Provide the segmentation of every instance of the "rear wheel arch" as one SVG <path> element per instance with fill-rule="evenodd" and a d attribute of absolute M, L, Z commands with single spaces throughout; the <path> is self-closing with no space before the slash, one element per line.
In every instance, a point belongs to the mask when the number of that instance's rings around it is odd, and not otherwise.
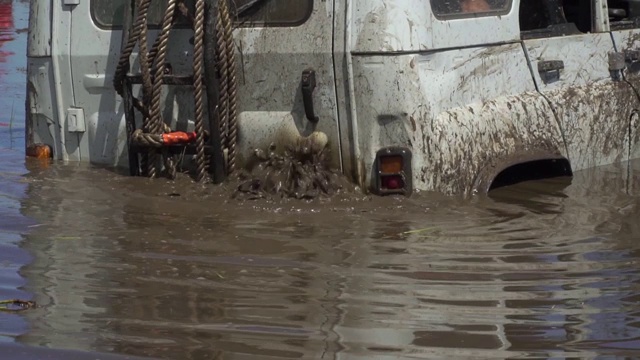
<path fill-rule="evenodd" d="M 548 178 L 564 176 L 572 176 L 573 173 L 570 161 L 559 153 L 546 150 L 536 150 L 532 151 L 524 151 L 513 154 L 493 162 L 480 170 L 473 185 L 473 189 L 474 193 L 487 193 L 493 189 L 518 183 L 531 180 L 538 180 Z"/>

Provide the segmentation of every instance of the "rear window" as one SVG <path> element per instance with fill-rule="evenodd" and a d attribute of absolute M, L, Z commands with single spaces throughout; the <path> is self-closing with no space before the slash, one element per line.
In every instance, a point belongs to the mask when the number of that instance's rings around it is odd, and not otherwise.
<path fill-rule="evenodd" d="M 512 0 L 430 0 L 433 13 L 438 18 L 457 18 L 499 15 L 507 13 L 510 9 Z"/>
<path fill-rule="evenodd" d="M 295 26 L 304 23 L 311 13 L 313 8 L 313 0 L 235 0 L 230 2 L 231 9 L 233 14 L 243 10 L 236 18 L 236 26 Z M 124 7 L 132 0 L 91 0 L 90 7 L 93 20 L 100 27 L 113 29 L 122 28 L 124 15 Z M 150 27 L 158 26 L 161 21 L 167 1 L 163 0 L 152 0 L 149 12 L 149 21 Z M 188 8 L 193 12 L 194 0 L 184 0 Z M 179 23 L 186 24 L 185 19 L 179 19 Z"/>

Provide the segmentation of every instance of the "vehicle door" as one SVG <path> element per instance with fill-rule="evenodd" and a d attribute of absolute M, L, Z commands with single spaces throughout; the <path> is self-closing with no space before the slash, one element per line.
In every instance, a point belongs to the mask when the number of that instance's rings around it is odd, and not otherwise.
<path fill-rule="evenodd" d="M 624 60 L 623 71 L 624 79 L 630 83 L 636 91 L 640 90 L 640 2 L 629 0 L 607 0 L 607 7 L 611 33 L 616 49 L 622 60 Z M 637 111 L 631 117 L 630 132 L 629 157 L 633 159 L 640 157 L 640 115 Z"/>
<path fill-rule="evenodd" d="M 553 107 L 563 133 L 573 171 L 628 159 L 628 133 L 630 116 L 638 106 L 638 100 L 629 85 L 620 79 L 610 67 L 610 54 L 615 51 L 610 35 L 606 30 L 606 19 L 593 13 L 591 0 L 522 0 L 520 11 L 521 35 L 538 90 L 545 96 Z"/>
<path fill-rule="evenodd" d="M 233 33 L 236 47 L 238 87 L 239 136 L 245 139 L 251 135 L 263 136 L 267 143 L 275 140 L 264 124 L 297 128 L 303 133 L 318 130 L 325 132 L 332 139 L 338 139 L 338 130 L 332 57 L 333 29 L 333 1 L 293 0 L 264 0 L 258 2 L 236 21 Z M 126 138 L 122 100 L 114 91 L 112 81 L 120 55 L 124 5 L 130 0 L 81 0 L 72 10 L 70 53 L 75 105 L 72 116 L 84 117 L 85 126 L 77 126 L 76 131 L 84 131 L 80 145 L 82 154 L 88 154 L 92 162 L 126 164 Z M 163 114 L 165 121 L 169 118 L 174 129 L 193 126 L 193 92 L 190 86 L 166 86 L 164 92 L 165 97 Z M 193 31 L 184 22 L 172 31 L 167 50 L 167 61 L 176 75 L 192 75 Z M 317 126 L 307 119 L 300 88 L 302 72 L 307 69 L 315 70 L 317 85 L 313 94 L 314 111 L 318 119 Z M 149 43 L 157 37 L 157 29 L 166 5 L 166 0 L 154 0 L 151 5 Z M 230 2 L 239 8 L 254 2 L 249 0 Z M 187 7 L 193 9 L 193 0 L 186 0 Z M 137 64 L 134 53 L 132 64 Z"/>

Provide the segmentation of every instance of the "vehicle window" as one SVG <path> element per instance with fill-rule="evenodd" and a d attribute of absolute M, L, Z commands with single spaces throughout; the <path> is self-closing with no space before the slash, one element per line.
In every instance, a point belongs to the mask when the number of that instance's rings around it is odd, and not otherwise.
<path fill-rule="evenodd" d="M 560 36 L 573 34 L 590 32 L 592 23 L 591 0 L 521 0 L 519 18 L 520 24 L 520 28 L 523 38 L 544 37 Z"/>
<path fill-rule="evenodd" d="M 632 0 L 607 0 L 608 8 L 608 12 L 611 29 L 616 30 L 630 28 L 636 28 L 640 27 L 640 2 Z"/>
<path fill-rule="evenodd" d="M 302 24 L 310 15 L 313 8 L 313 0 L 231 0 L 231 8 L 236 18 L 237 26 L 294 26 Z M 131 0 L 91 0 L 90 7 L 93 20 L 98 26 L 105 28 L 122 28 L 124 6 Z M 161 21 L 167 1 L 163 0 L 152 0 L 149 15 L 149 21 L 150 27 L 157 26 Z M 194 7 L 194 0 L 186 0 L 187 7 L 192 11 Z M 186 19 L 178 19 L 179 23 L 186 24 Z"/>
<path fill-rule="evenodd" d="M 431 5 L 434 15 L 438 18 L 449 18 L 472 17 L 498 15 L 508 12 L 511 6 L 512 0 L 431 0 Z"/>

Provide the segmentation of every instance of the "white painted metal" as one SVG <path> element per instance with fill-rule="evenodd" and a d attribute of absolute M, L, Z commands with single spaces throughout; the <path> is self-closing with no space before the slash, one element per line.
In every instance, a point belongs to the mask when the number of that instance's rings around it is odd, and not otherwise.
<path fill-rule="evenodd" d="M 40 57 L 47 57 L 51 56 L 51 20 L 52 6 L 51 1 L 42 1 L 32 0 L 30 3 L 29 25 L 27 41 L 27 55 L 29 58 Z"/>
<path fill-rule="evenodd" d="M 244 158 L 253 152 L 247 145 L 266 147 L 273 140 L 270 136 L 272 128 L 267 129 L 259 119 L 275 120 L 269 117 L 284 112 L 289 116 L 277 116 L 282 128 L 297 128 L 300 135 L 308 135 L 314 130 L 324 131 L 332 140 L 332 147 L 335 163 L 340 163 L 340 139 L 338 135 L 338 123 L 332 53 L 333 25 L 333 1 L 316 1 L 311 17 L 302 25 L 293 27 L 245 27 L 234 30 L 234 36 L 238 51 L 239 106 L 241 123 L 239 130 L 240 157 Z M 72 23 L 72 63 L 75 105 L 85 110 L 87 121 L 87 135 L 81 138 L 80 147 L 85 155 L 83 160 L 98 163 L 126 165 L 124 116 L 121 98 L 115 94 L 112 83 L 114 71 L 119 58 L 121 39 L 121 30 L 102 29 L 93 23 L 90 13 L 90 1 L 83 1 L 74 9 Z M 175 128 L 188 129 L 193 127 L 193 96 L 191 87 L 170 87 L 165 90 L 164 117 Z M 190 29 L 174 29 L 169 42 L 168 62 L 172 65 L 174 74 L 192 74 L 192 47 L 188 39 L 194 35 Z M 305 118 L 299 86 L 302 72 L 307 68 L 315 69 L 318 85 L 315 91 L 315 109 L 320 119 L 316 127 Z M 151 32 L 150 41 L 155 38 L 157 32 Z"/>
<path fill-rule="evenodd" d="M 234 31 L 234 36 L 241 54 L 242 63 L 239 76 L 240 80 L 239 98 L 240 118 L 267 118 L 271 113 L 289 112 L 289 117 L 281 118 L 283 128 L 296 127 L 299 135 L 306 136 L 315 130 L 328 134 L 333 163 L 340 166 L 341 157 L 335 76 L 333 64 L 333 37 L 345 36 L 334 31 L 334 0 L 314 1 L 314 8 L 310 18 L 302 25 L 294 27 L 244 27 Z M 299 86 L 302 72 L 308 68 L 314 69 L 316 73 L 317 87 L 314 93 L 314 106 L 319 120 L 316 126 L 306 119 Z M 239 129 L 241 153 L 247 155 L 253 150 L 244 146 L 250 142 L 264 148 L 274 140 L 259 121 L 247 122 Z M 287 142 L 280 138 L 282 147 Z M 338 0 L 335 5 L 339 7 L 342 1 Z"/>
<path fill-rule="evenodd" d="M 420 189 L 456 193 L 472 191 L 481 172 L 498 169 L 503 161 L 532 160 L 526 157 L 544 154 L 549 157 L 564 155 L 561 135 L 550 108 L 542 96 L 536 92 L 522 48 L 518 43 L 486 48 L 482 47 L 421 54 L 388 57 L 383 55 L 359 56 L 354 59 L 354 72 L 356 96 L 355 105 L 358 112 L 357 127 L 361 135 L 357 145 L 362 151 L 363 168 L 371 169 L 376 150 L 386 146 L 405 146 L 413 150 L 413 184 Z"/>
<path fill-rule="evenodd" d="M 525 54 L 519 42 L 518 3 L 514 3 L 508 15 L 481 18 L 470 17 L 446 21 L 430 19 L 429 8 L 412 6 L 406 2 L 383 1 L 357 2 L 352 14 L 354 26 L 347 31 L 347 45 L 353 59 L 351 88 L 354 147 L 361 153 L 356 155 L 360 184 L 371 184 L 374 158 L 378 149 L 388 146 L 405 146 L 413 151 L 413 180 L 415 188 L 453 193 L 469 192 L 478 187 L 484 187 L 481 174 L 499 171 L 507 163 L 530 160 L 539 157 L 560 157 L 565 155 L 561 134 L 550 107 L 534 86 Z M 449 28 L 451 33 L 435 36 L 431 30 Z M 425 24 L 409 31 L 406 24 Z M 388 52 L 402 52 L 396 56 L 387 56 Z M 469 47 L 448 50 L 460 46 Z"/>
<path fill-rule="evenodd" d="M 84 133 L 86 130 L 84 111 L 82 108 L 68 108 L 67 111 L 67 117 L 68 131 L 76 133 Z"/>
<path fill-rule="evenodd" d="M 524 44 L 533 69 L 534 78 L 539 89 L 547 98 L 554 108 L 562 129 L 573 171 L 626 160 L 629 156 L 625 146 L 628 140 L 628 121 L 633 109 L 632 104 L 637 106 L 638 100 L 630 87 L 625 83 L 613 80 L 609 69 L 608 54 L 614 51 L 613 44 L 608 33 L 593 33 L 525 40 Z M 564 69 L 560 70 L 559 79 L 555 81 L 545 82 L 538 70 L 538 64 L 542 61 L 563 61 Z"/>
<path fill-rule="evenodd" d="M 28 71 L 27 86 L 26 106 L 28 114 L 26 139 L 29 144 L 41 143 L 51 146 L 55 155 L 61 153 L 57 117 L 56 104 L 57 96 L 53 90 L 50 91 L 49 96 L 39 96 L 45 89 L 54 89 L 53 71 L 51 58 L 42 57 L 44 58 L 29 58 L 27 64 Z"/>
<path fill-rule="evenodd" d="M 626 66 L 623 72 L 624 77 L 637 91 L 640 90 L 640 27 L 634 27 L 634 25 L 626 26 L 622 29 L 616 28 L 617 23 L 612 23 L 611 35 L 613 39 L 616 49 L 623 57 L 627 58 L 626 62 Z M 636 107 L 631 119 L 630 126 L 630 133 L 629 154 L 630 158 L 636 158 L 640 157 L 640 123 L 638 114 L 640 107 Z"/>
<path fill-rule="evenodd" d="M 604 32 L 608 31 L 609 27 L 609 18 L 608 13 L 607 0 L 592 0 L 592 7 L 594 14 L 592 26 L 593 32 Z"/>
<path fill-rule="evenodd" d="M 352 45 L 351 51 L 358 53 L 367 53 L 420 51 L 471 46 L 481 44 L 494 44 L 515 41 L 519 40 L 518 13 L 518 2 L 515 1 L 509 12 L 500 16 L 481 16 L 444 20 L 438 19 L 433 15 L 429 1 L 366 0 L 348 1 L 353 10 L 351 20 L 354 25 L 350 34 Z"/>
<path fill-rule="evenodd" d="M 79 145 L 82 135 L 69 132 L 68 126 L 66 122 L 66 108 L 75 106 L 73 97 L 74 89 L 71 68 L 71 16 L 73 8 L 54 1 L 52 8 L 52 25 L 51 32 L 56 35 L 52 37 L 52 53 L 53 89 L 37 89 L 41 92 L 54 90 L 56 95 L 56 101 L 57 127 L 54 131 L 58 132 L 59 144 L 59 150 L 56 154 L 57 158 L 67 161 L 81 161 L 82 157 L 80 151 Z"/>

